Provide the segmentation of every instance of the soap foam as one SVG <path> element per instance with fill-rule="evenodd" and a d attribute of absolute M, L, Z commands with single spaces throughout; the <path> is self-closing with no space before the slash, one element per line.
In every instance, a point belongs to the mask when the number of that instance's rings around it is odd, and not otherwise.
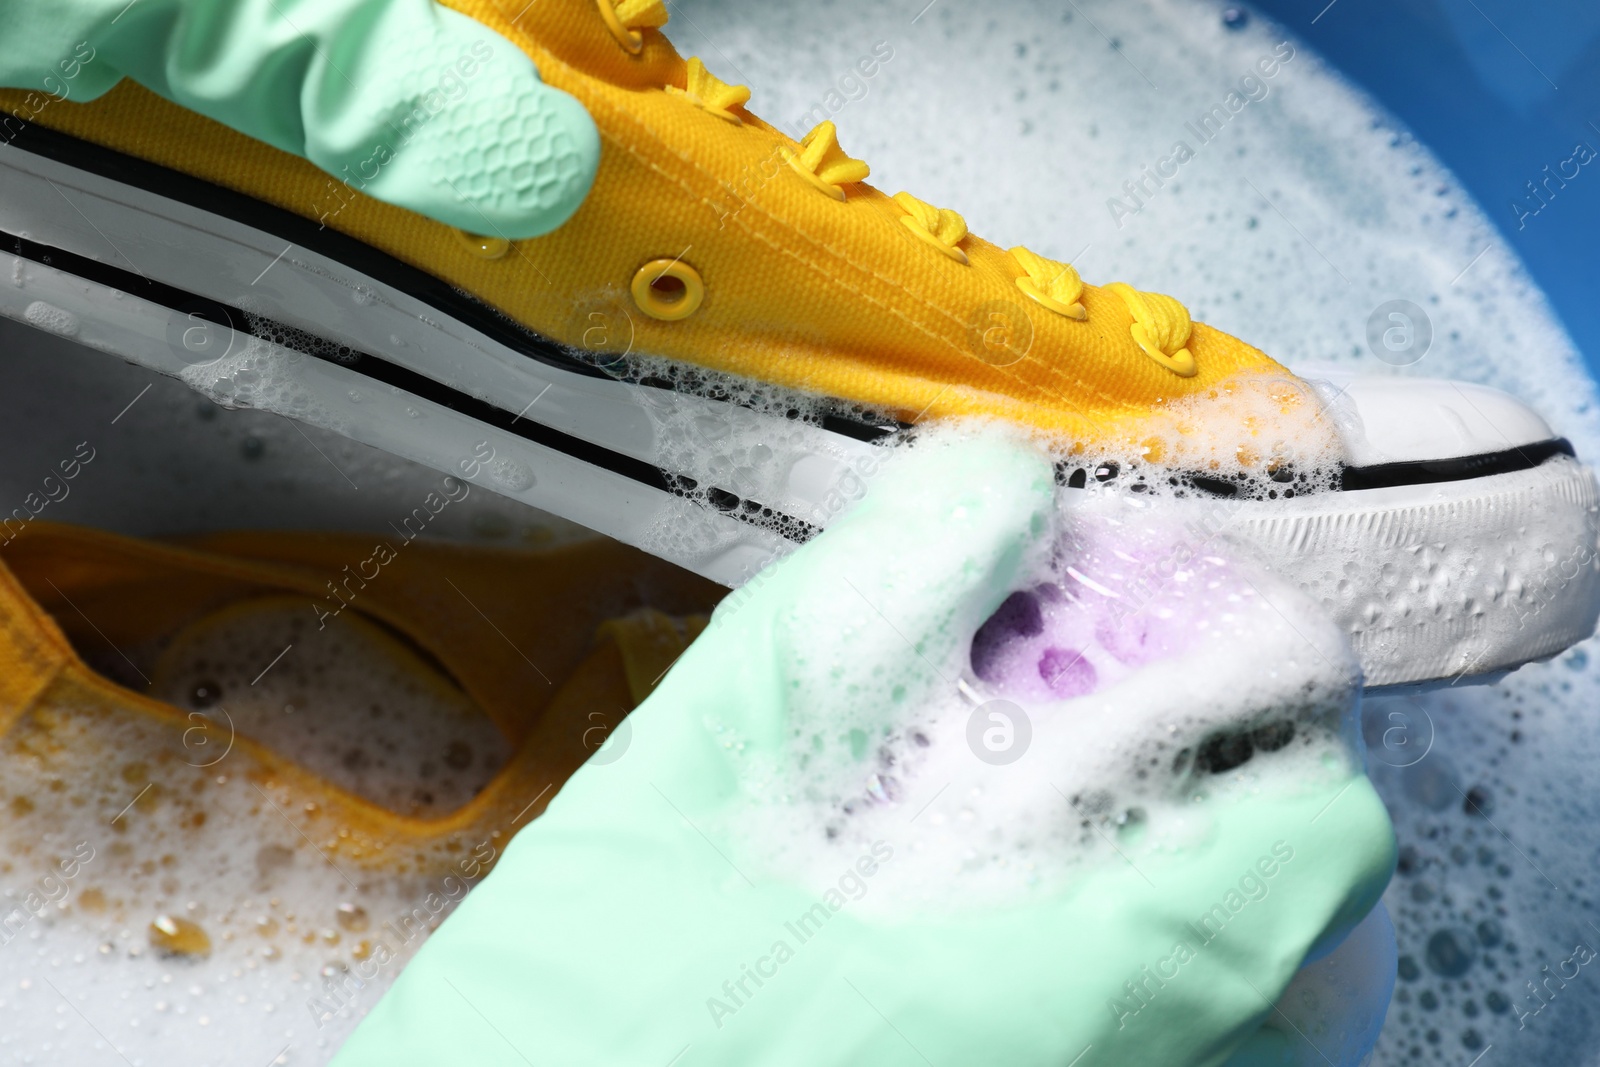
<path fill-rule="evenodd" d="M 113 1055 L 97 1032 L 61 1010 L 69 1003 L 137 1067 L 172 1061 L 166 1050 L 187 1049 L 192 1062 L 216 1065 L 323 1062 L 331 1056 L 403 964 L 467 890 L 469 879 L 421 875 L 473 857 L 471 841 L 459 856 L 393 856 L 380 869 L 358 865 L 344 852 L 331 861 L 309 798 L 288 793 L 240 748 L 208 766 L 228 737 L 222 729 L 185 733 L 179 745 L 172 727 L 137 715 L 111 715 L 99 706 L 41 706 L 13 727 L 0 754 L 8 806 L 0 873 L 8 887 L 7 909 L 23 902 L 22 892 L 83 844 L 93 855 L 43 914 L 0 943 L 0 1008 L 8 1021 L 0 1041 L 19 1062 L 88 1063 Z M 410 722 L 421 722 L 427 712 L 419 706 L 395 709 Z"/>
<path fill-rule="evenodd" d="M 152 692 L 171 705 L 191 709 L 199 730 L 192 737 L 197 762 L 224 759 L 225 745 L 236 733 L 259 740 L 319 776 L 404 816 L 435 818 L 459 808 L 487 784 L 509 757 L 509 746 L 494 724 L 457 688 L 441 678 L 412 649 L 354 613 L 319 622 L 305 598 L 267 597 L 236 604 L 187 626 L 166 643 L 150 672 Z M 201 737 L 212 751 L 200 753 Z"/>
<path fill-rule="evenodd" d="M 906 843 L 893 875 L 900 888 L 878 899 L 940 911 L 1010 903 L 1059 890 L 1089 862 L 1123 862 L 1126 853 L 1179 850 L 1207 831 L 1212 798 L 1286 790 L 1347 778 L 1362 766 L 1354 714 L 1359 676 L 1343 636 L 1305 597 L 1217 550 L 1194 551 L 1185 521 L 1197 505 L 1170 491 L 1141 495 L 1064 492 L 1047 552 L 1038 557 L 997 612 L 937 662 L 912 628 L 896 661 L 857 671 L 863 639 L 847 621 L 810 627 L 790 681 L 794 737 L 785 766 L 749 766 L 745 793 L 754 811 L 736 832 L 771 870 L 808 885 L 880 838 Z M 953 433 L 946 429 L 911 448 L 939 448 Z M 991 729 L 1002 731 L 991 760 L 982 749 Z M 897 709 L 888 728 L 869 727 L 885 708 Z"/>
<path fill-rule="evenodd" d="M 247 737 L 339 787 L 408 817 L 437 819 L 468 802 L 508 759 L 509 746 L 492 722 L 422 655 L 373 623 L 341 614 L 320 627 L 308 599 L 276 596 L 242 601 L 201 618 L 156 644 L 90 649 L 88 658 L 105 673 L 184 712 L 183 726 L 99 706 L 44 700 L 9 730 L 0 749 L 7 817 L 0 824 L 0 873 L 8 887 L 35 885 L 73 856 L 88 856 L 29 923 L 0 928 L 0 965 L 48 977 L 60 992 L 29 976 L 0 990 L 11 1023 L 0 1043 L 31 1040 L 20 1018 L 51 1019 L 64 995 L 88 1017 L 102 1021 L 113 1002 L 120 1025 L 113 1040 L 135 1065 L 150 1062 L 137 1050 L 171 1043 L 207 1049 L 210 1063 L 290 1063 L 329 1057 L 404 963 L 485 871 L 503 841 L 441 840 L 409 847 L 392 843 L 377 863 L 363 856 L 349 829 L 318 822 L 319 796 L 296 795 L 251 753 Z M 40 1031 L 34 1038 L 50 1062 L 83 1063 L 107 1053 L 90 1034 Z M 250 1042 L 233 1048 L 241 1024 Z M 26 902 L 19 893 L 4 910 Z"/>
<path fill-rule="evenodd" d="M 747 520 L 782 533 L 793 533 L 769 507 L 763 512 L 733 504 L 728 495 L 759 505 L 783 498 L 788 476 L 797 461 L 829 443 L 818 431 L 833 417 L 882 428 L 891 434 L 899 428 L 889 414 L 737 376 L 676 363 L 661 358 L 634 356 L 607 365 L 620 379 L 646 385 L 636 397 L 654 425 L 657 466 L 682 476 L 676 491 L 701 505 L 726 511 L 736 507 Z M 685 395 L 719 401 L 717 409 L 681 404 L 679 397 Z M 822 522 L 833 516 L 801 512 L 801 521 Z"/>
<path fill-rule="evenodd" d="M 185 367 L 179 376 L 191 388 L 225 408 L 255 408 L 298 419 L 313 419 L 337 433 L 342 423 L 336 413 L 296 380 L 295 367 L 310 357 L 285 343 L 296 339 L 285 332 L 266 339 L 235 332 L 230 348 L 221 357 Z"/>
<path fill-rule="evenodd" d="M 1117 435 L 1108 442 L 1057 442 L 1053 447 L 1063 451 L 1059 464 L 1069 485 L 1081 487 L 1096 482 L 1139 493 L 1174 490 L 1177 496 L 1195 495 L 1247 500 L 1275 500 L 1335 489 L 1346 457 L 1339 430 L 1347 417 L 1316 384 L 1278 373 L 1244 372 L 1225 380 L 1209 390 L 1158 405 L 1148 420 L 1141 421 L 1136 440 Z"/>
<path fill-rule="evenodd" d="M 847 149 L 872 163 L 875 183 L 960 210 L 978 234 L 1075 263 L 1092 283 L 1118 278 L 1182 297 L 1193 314 L 1292 363 L 1323 359 L 1365 372 L 1439 374 L 1492 384 L 1527 399 L 1587 456 L 1600 450 L 1594 388 L 1572 346 L 1507 245 L 1431 153 L 1302 44 L 1264 101 L 1253 103 L 1121 229 L 1109 220 L 1104 203 L 1284 35 L 1258 16 L 1241 30 L 1225 29 L 1219 4 L 1172 0 L 1083 3 L 1070 12 L 1044 0 L 973 6 L 937 4 L 908 28 L 903 10 L 869 5 L 741 5 L 718 0 L 684 0 L 667 31 L 683 50 L 753 87 L 759 112 L 789 129 L 855 61 L 862 41 L 892 40 L 898 54 L 862 97 L 829 109 Z M 1592 915 L 1593 769 L 1600 761 L 1592 719 L 1598 691 L 1592 642 L 1548 664 L 1528 666 L 1501 684 L 1367 705 L 1373 776 L 1394 815 L 1403 848 L 1401 870 L 1387 897 L 1401 937 L 1401 983 L 1376 1064 L 1467 1064 L 1491 1043 L 1531 1063 L 1570 1063 L 1592 1045 L 1600 1019 L 1578 981 L 1520 1027 L 1531 982 L 1568 957 Z M 263 411 L 223 411 L 156 377 L 16 329 L 0 368 L 8 384 L 6 494 L 14 502 L 82 436 L 79 410 L 114 415 L 139 394 L 144 398 L 117 427 L 161 426 L 161 432 L 117 436 L 95 465 L 105 478 L 64 504 L 63 517 L 132 534 L 294 525 L 381 530 L 438 481 L 436 473 L 308 426 L 299 431 Z M 136 1063 L 189 1062 L 257 1067 L 292 1040 L 280 1063 L 325 1063 L 350 1022 L 319 1031 L 300 1018 L 302 993 L 320 984 L 318 951 L 272 966 L 258 955 L 209 970 L 154 957 L 139 927 L 70 903 L 0 950 L 0 1054 L 24 1062 L 72 1062 L 111 1055 L 42 982 L 48 977 Z M 249 885 L 253 861 L 242 802 L 221 799 L 212 819 L 234 836 L 220 876 L 213 849 L 149 842 L 151 858 L 172 857 L 172 876 L 248 916 L 269 902 Z M 1364 333 L 1371 309 L 1396 296 L 1414 299 L 1434 320 L 1434 348 L 1404 372 L 1371 356 Z M 439 516 L 455 538 L 577 537 L 572 525 L 483 493 Z M 349 887 L 302 850 L 277 908 L 317 928 L 339 929 L 335 913 Z M 71 846 L 75 821 L 55 822 L 47 840 L 20 816 L 11 823 L 35 843 L 8 858 L 0 883 L 20 896 Z M 138 789 L 116 779 L 116 753 L 139 751 L 140 736 L 97 729 L 72 742 L 120 788 L 112 814 Z M 58 796 L 46 778 L 6 776 L 13 795 Z M 357 493 L 301 439 L 302 432 L 363 490 Z M 357 1006 L 373 1003 L 394 971 L 387 967 Z M 1483 815 L 1466 810 L 1463 792 L 1486 799 Z M 1440 933 L 1461 952 L 1429 954 Z M 70 885 L 89 888 L 94 862 Z M 270 844 L 297 847 L 288 828 Z"/>

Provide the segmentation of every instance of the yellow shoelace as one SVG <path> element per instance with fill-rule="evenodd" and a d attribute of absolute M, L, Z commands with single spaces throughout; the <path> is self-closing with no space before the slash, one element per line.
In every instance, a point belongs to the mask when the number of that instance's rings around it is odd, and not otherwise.
<path fill-rule="evenodd" d="M 1081 302 L 1083 283 L 1074 266 L 1045 258 L 1021 246 L 1010 248 L 1009 253 L 1025 273 L 1016 279 L 1016 285 L 1026 295 L 1048 309 L 1078 321 L 1086 319 L 1088 313 Z"/>
<path fill-rule="evenodd" d="M 952 210 L 937 208 L 903 191 L 894 195 L 893 200 L 908 213 L 900 218 L 910 231 L 932 247 L 960 263 L 968 264 L 968 257 L 958 245 L 969 233 L 963 216 Z"/>
<path fill-rule="evenodd" d="M 1185 306 L 1170 296 L 1139 291 L 1124 283 L 1113 283 L 1104 287 L 1121 298 L 1134 320 L 1129 331 L 1139 348 L 1163 367 L 1184 378 L 1198 373 L 1195 359 L 1187 347 L 1193 325 Z M 1073 265 L 1045 258 L 1020 245 L 1009 249 L 1009 254 L 1023 273 L 1014 280 L 1022 292 L 1045 309 L 1077 321 L 1087 320 L 1087 311 L 1080 299 L 1085 285 Z M 831 122 L 822 122 L 804 138 L 802 154 L 790 158 L 791 166 L 839 201 L 847 197 L 842 185 L 862 180 L 870 173 L 866 163 L 850 157 L 838 146 L 836 129 Z M 963 217 L 953 210 L 938 208 L 902 190 L 892 198 L 906 213 L 900 221 L 922 241 L 962 265 L 970 262 L 960 244 L 970 233 Z"/>
<path fill-rule="evenodd" d="M 666 86 L 667 92 L 685 96 L 690 102 L 711 114 L 735 124 L 742 124 L 741 117 L 728 109 L 735 107 L 741 107 L 749 101 L 751 93 L 747 87 L 725 83 L 709 72 L 701 60 L 696 57 L 688 59 L 686 87 L 681 90 L 674 86 Z"/>
<path fill-rule="evenodd" d="M 840 201 L 846 200 L 845 184 L 863 181 L 871 172 L 866 163 L 845 153 L 838 143 L 836 127 L 829 121 L 822 121 L 801 140 L 799 153 L 785 153 L 791 167 L 820 190 Z"/>
<path fill-rule="evenodd" d="M 1140 291 L 1125 283 L 1115 282 L 1105 287 L 1122 298 L 1135 320 L 1130 328 L 1133 339 L 1148 356 L 1179 376 L 1190 377 L 1197 372 L 1196 360 L 1187 347 L 1192 331 L 1192 323 L 1186 308 L 1175 298 L 1161 294 Z"/>
<path fill-rule="evenodd" d="M 597 0 L 597 6 L 606 25 L 626 50 L 637 55 L 643 48 L 643 29 L 659 29 L 667 24 L 670 16 L 662 0 Z"/>
<path fill-rule="evenodd" d="M 1133 320 L 1129 328 L 1132 339 L 1147 356 L 1176 375 L 1187 378 L 1197 373 L 1196 361 L 1188 346 L 1194 324 L 1183 304 L 1170 296 L 1139 290 L 1118 281 L 1103 288 L 1121 298 Z M 835 124 L 823 120 L 801 140 L 799 152 L 783 152 L 790 167 L 820 191 L 841 202 L 847 198 L 846 186 L 863 181 L 871 174 L 868 164 L 847 154 L 839 144 Z M 1075 321 L 1087 320 L 1087 310 L 1082 302 L 1083 281 L 1072 264 L 1051 260 L 1018 245 L 1007 252 L 1022 273 L 1014 279 L 1019 290 L 1040 306 Z M 970 233 L 963 217 L 953 210 L 938 208 L 902 190 L 892 200 L 905 212 L 900 221 L 921 241 L 959 264 L 970 263 L 960 244 Z M 743 120 L 731 109 L 745 106 L 752 95 L 747 87 L 725 83 L 709 72 L 700 58 L 689 58 L 685 88 L 667 87 L 668 92 L 684 96 L 692 104 L 725 121 L 740 124 Z M 596 0 L 602 17 L 620 43 L 635 55 L 642 50 L 644 29 L 660 29 L 670 18 L 662 0 Z"/>

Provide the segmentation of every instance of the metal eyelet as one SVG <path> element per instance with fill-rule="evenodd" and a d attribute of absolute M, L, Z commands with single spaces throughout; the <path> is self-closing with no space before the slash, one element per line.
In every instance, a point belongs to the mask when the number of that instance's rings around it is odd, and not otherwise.
<path fill-rule="evenodd" d="M 643 35 L 624 26 L 615 11 L 615 0 L 596 0 L 598 9 L 607 27 L 623 48 L 631 54 L 637 55 L 643 51 Z"/>
<path fill-rule="evenodd" d="M 508 239 L 499 236 L 489 237 L 467 233 L 468 232 L 456 228 L 455 233 L 458 240 L 472 255 L 487 260 L 497 260 L 504 257 L 510 251 L 511 243 Z"/>
<path fill-rule="evenodd" d="M 705 294 L 704 282 L 697 270 L 680 260 L 660 258 L 650 261 L 640 267 L 633 277 L 630 288 L 634 302 L 644 314 L 662 321 L 677 321 L 692 315 L 702 304 Z"/>

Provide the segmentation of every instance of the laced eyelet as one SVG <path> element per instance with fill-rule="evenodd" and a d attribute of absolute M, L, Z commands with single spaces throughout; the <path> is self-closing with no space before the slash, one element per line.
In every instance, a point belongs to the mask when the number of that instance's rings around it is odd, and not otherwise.
<path fill-rule="evenodd" d="M 845 185 L 863 181 L 870 175 L 870 168 L 862 161 L 849 156 L 838 143 L 836 126 L 830 121 L 824 120 L 807 133 L 800 143 L 800 153 L 794 153 L 785 148 L 780 149 L 789 166 L 818 190 L 839 201 L 847 200 Z"/>
<path fill-rule="evenodd" d="M 1130 336 L 1143 353 L 1169 371 L 1181 377 L 1192 377 L 1198 373 L 1197 361 L 1187 345 L 1192 334 L 1192 322 L 1185 307 L 1174 298 L 1162 294 L 1139 291 L 1125 283 L 1113 282 L 1104 288 L 1124 300 L 1131 317 Z"/>
<path fill-rule="evenodd" d="M 1016 278 L 1016 286 L 1029 298 L 1051 311 L 1077 321 L 1086 321 L 1088 312 L 1081 303 L 1067 305 L 1043 292 L 1029 277 L 1024 276 Z"/>
<path fill-rule="evenodd" d="M 1009 249 L 1009 254 L 1024 273 L 1015 279 L 1015 284 L 1026 296 L 1052 312 L 1077 321 L 1085 321 L 1087 312 L 1081 301 L 1083 286 L 1077 271 L 1071 264 L 1048 259 L 1021 245 Z"/>
<path fill-rule="evenodd" d="M 504 237 L 495 236 L 491 237 L 472 234 L 457 228 L 454 232 L 460 244 L 472 255 L 487 260 L 498 260 L 508 254 L 512 243 Z"/>
<path fill-rule="evenodd" d="M 915 236 L 948 257 L 964 265 L 968 263 L 967 254 L 957 246 L 969 233 L 965 221 L 957 212 L 938 208 L 919 199 L 906 191 L 894 194 L 893 201 L 906 213 L 900 217 L 901 223 Z"/>
<path fill-rule="evenodd" d="M 630 289 L 634 302 L 644 314 L 662 321 L 677 321 L 692 315 L 702 304 L 705 293 L 704 283 L 698 271 L 680 260 L 660 258 L 648 262 L 639 268 L 632 280 Z"/>
<path fill-rule="evenodd" d="M 912 216 L 906 215 L 899 218 L 906 229 L 924 243 L 957 262 L 964 265 L 969 263 L 966 253 L 958 247 L 944 243 Z"/>
<path fill-rule="evenodd" d="M 615 0 L 596 0 L 597 7 L 606 26 L 622 47 L 631 54 L 641 54 L 643 47 L 643 36 L 640 32 L 628 29 L 622 22 L 615 9 Z"/>
<path fill-rule="evenodd" d="M 670 95 L 680 96 L 710 115 L 734 125 L 742 125 L 741 116 L 729 109 L 746 105 L 752 95 L 746 86 L 725 83 L 709 71 L 698 57 L 691 57 L 686 64 L 684 89 L 669 84 L 664 90 Z"/>
<path fill-rule="evenodd" d="M 842 187 L 830 183 L 805 166 L 800 157 L 786 149 L 781 149 L 782 154 L 788 164 L 795 172 L 805 179 L 815 188 L 836 200 L 841 201 L 847 200 L 845 191 Z"/>
<path fill-rule="evenodd" d="M 1164 352 L 1151 342 L 1148 332 L 1143 324 L 1134 323 L 1130 328 L 1133 340 L 1147 356 L 1179 377 L 1193 377 L 1198 371 L 1196 360 L 1188 348 L 1182 348 L 1171 354 Z"/>

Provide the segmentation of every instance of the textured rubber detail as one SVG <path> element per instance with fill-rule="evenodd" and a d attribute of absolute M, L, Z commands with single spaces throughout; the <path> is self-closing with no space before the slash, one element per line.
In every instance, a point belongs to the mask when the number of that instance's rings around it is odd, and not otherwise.
<path fill-rule="evenodd" d="M 1435 485 L 1424 491 L 1412 486 L 1328 494 L 1288 501 L 1240 503 L 1230 539 L 1254 548 L 1271 568 L 1291 579 L 1327 609 L 1348 634 L 1360 658 L 1368 687 L 1455 680 L 1502 671 L 1555 653 L 1593 635 L 1600 609 L 1600 560 L 1596 551 L 1600 499 L 1592 471 L 1559 453 L 1533 469 Z"/>

